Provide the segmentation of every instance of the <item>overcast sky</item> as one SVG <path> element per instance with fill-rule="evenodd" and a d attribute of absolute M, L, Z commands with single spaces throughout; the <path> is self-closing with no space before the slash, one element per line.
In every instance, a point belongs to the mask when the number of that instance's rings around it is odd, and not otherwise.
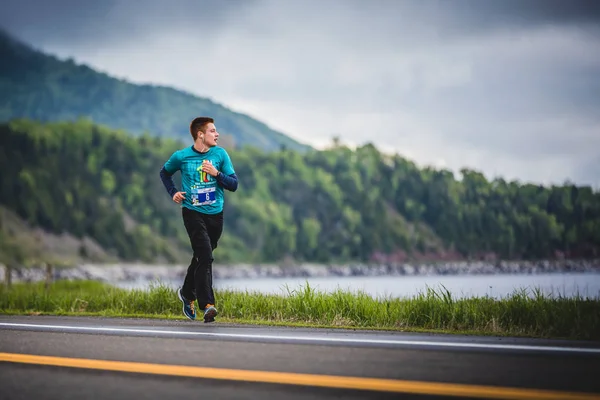
<path fill-rule="evenodd" d="M 495 177 L 547 184 L 570 181 L 600 188 L 600 2 L 591 0 L 508 0 L 321 1 L 248 0 L 218 1 L 181 0 L 105 1 L 53 0 L 3 0 L 0 6 L 0 25 L 18 38 L 62 58 L 69 57 L 117 77 L 140 83 L 165 84 L 207 97 L 237 111 L 246 113 L 302 142 L 321 147 L 329 144 L 334 135 L 350 146 L 373 142 L 381 151 L 403 154 L 420 165 L 443 167 L 456 171 L 465 166 L 479 170 L 491 179 Z"/>

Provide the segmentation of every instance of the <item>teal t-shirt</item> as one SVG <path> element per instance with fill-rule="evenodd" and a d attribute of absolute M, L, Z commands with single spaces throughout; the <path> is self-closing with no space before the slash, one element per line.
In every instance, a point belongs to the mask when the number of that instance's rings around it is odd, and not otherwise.
<path fill-rule="evenodd" d="M 181 205 L 192 210 L 207 214 L 217 214 L 223 210 L 224 200 L 224 190 L 222 186 L 218 184 L 216 178 L 202 171 L 201 167 L 204 162 L 212 163 L 216 169 L 226 175 L 230 175 L 235 173 L 230 157 L 224 148 L 216 146 L 211 148 L 206 153 L 200 153 L 191 146 L 174 152 L 164 166 L 165 170 L 172 175 L 177 171 L 181 171 L 182 191 L 185 192 L 185 198 Z"/>

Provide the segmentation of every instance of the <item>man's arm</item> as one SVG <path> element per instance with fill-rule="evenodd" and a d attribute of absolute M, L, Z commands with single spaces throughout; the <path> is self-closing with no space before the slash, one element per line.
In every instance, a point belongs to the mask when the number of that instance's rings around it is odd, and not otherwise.
<path fill-rule="evenodd" d="M 165 167 L 163 166 L 160 171 L 160 177 L 163 184 L 165 188 L 171 197 L 173 197 L 178 191 L 176 187 L 175 186 L 172 176 L 173 175 L 166 171 Z"/>
<path fill-rule="evenodd" d="M 237 190 L 238 186 L 238 179 L 236 174 L 226 175 L 219 171 L 216 177 L 218 183 L 220 184 L 227 190 L 234 192 Z"/>

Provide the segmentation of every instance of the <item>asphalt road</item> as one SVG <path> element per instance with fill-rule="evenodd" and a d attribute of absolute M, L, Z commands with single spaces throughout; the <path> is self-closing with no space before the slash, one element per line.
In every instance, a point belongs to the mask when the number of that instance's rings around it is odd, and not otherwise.
<path fill-rule="evenodd" d="M 373 399 L 404 398 L 427 399 L 454 398 L 569 399 L 600 398 L 600 343 L 365 331 L 262 327 L 186 321 L 33 316 L 0 316 L 0 399 L 66 399 L 97 398 L 126 399 L 137 398 L 160 399 L 168 398 L 255 399 L 259 398 L 280 399 L 316 398 Z"/>

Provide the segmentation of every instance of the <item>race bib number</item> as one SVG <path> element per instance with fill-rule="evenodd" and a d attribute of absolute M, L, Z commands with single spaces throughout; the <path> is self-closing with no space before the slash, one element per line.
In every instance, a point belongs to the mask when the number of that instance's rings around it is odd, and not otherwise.
<path fill-rule="evenodd" d="M 208 188 L 196 189 L 192 192 L 191 201 L 193 206 L 200 206 L 205 205 L 212 204 L 216 202 L 216 187 L 212 187 Z"/>

